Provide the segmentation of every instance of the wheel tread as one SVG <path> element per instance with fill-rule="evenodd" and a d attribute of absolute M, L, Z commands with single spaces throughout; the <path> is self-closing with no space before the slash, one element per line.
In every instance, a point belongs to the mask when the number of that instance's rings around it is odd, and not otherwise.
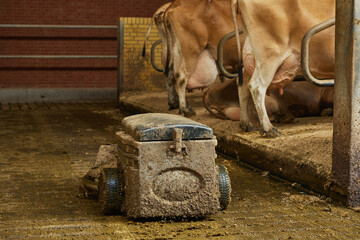
<path fill-rule="evenodd" d="M 227 170 L 224 165 L 218 164 L 219 170 L 219 189 L 220 195 L 219 199 L 220 203 L 220 210 L 225 210 L 228 206 L 231 200 L 231 185 L 229 176 Z"/>
<path fill-rule="evenodd" d="M 99 196 L 100 208 L 102 213 L 108 215 L 120 213 L 121 211 L 123 199 L 123 190 L 121 174 L 117 168 L 104 168 L 100 174 L 99 185 Z"/>

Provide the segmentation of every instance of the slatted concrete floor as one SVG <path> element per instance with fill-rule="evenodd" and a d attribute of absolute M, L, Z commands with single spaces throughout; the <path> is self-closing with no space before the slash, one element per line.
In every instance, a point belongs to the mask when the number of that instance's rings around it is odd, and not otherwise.
<path fill-rule="evenodd" d="M 295 184 L 275 179 L 265 173 L 243 166 L 236 165 L 229 159 L 219 156 L 219 160 L 229 168 L 233 188 L 232 201 L 229 209 L 212 216 L 196 220 L 172 221 L 168 220 L 144 222 L 131 220 L 123 216 L 102 216 L 99 212 L 97 200 L 78 197 L 79 178 L 83 176 L 95 159 L 100 144 L 115 143 L 114 133 L 121 128 L 120 124 L 123 114 L 115 108 L 116 103 L 82 103 L 1 104 L 0 118 L 0 239 L 180 239 L 360 239 L 360 213 L 329 203 L 325 197 L 305 194 L 301 189 L 294 189 Z"/>

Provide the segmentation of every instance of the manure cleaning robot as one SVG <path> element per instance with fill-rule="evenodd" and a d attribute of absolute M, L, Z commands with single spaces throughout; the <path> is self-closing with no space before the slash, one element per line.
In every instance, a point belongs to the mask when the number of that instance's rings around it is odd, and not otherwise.
<path fill-rule="evenodd" d="M 124 118 L 122 122 L 124 130 L 116 133 L 116 137 L 118 141 L 117 168 L 104 168 L 101 172 L 98 185 L 100 206 L 102 213 L 107 214 L 121 213 L 133 218 L 150 218 L 195 217 L 213 214 L 226 208 L 230 201 L 230 195 L 231 189 L 229 176 L 225 167 L 215 163 L 216 155 L 215 148 L 217 141 L 211 128 L 190 119 L 177 115 L 158 113 L 148 113 L 135 115 Z"/>

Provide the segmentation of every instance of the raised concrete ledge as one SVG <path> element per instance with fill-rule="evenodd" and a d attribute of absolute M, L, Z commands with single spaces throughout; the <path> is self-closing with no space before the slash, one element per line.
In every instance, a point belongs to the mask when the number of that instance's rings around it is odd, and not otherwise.
<path fill-rule="evenodd" d="M 97 100 L 115 100 L 117 95 L 117 88 L 26 88 L 22 89 L 8 88 L 5 89 L 0 89 L 0 102 L 9 102 L 13 103 L 20 102 L 39 102 L 62 101 L 74 101 Z"/>
<path fill-rule="evenodd" d="M 325 195 L 331 196 L 336 199 L 343 198 L 337 192 L 333 184 L 331 173 L 332 135 L 332 117 L 297 118 L 295 123 L 291 124 L 274 124 L 281 132 L 283 135 L 275 139 L 268 139 L 260 136 L 259 132 L 249 133 L 241 132 L 237 122 L 219 119 L 213 116 L 204 109 L 202 103 L 202 93 L 193 93 L 188 96 L 189 104 L 194 107 L 197 114 L 192 119 L 211 127 L 218 140 L 217 150 L 224 153 L 235 157 L 240 161 L 245 162 L 258 168 L 291 181 L 299 183 L 302 186 Z M 168 111 L 167 101 L 167 97 L 166 93 L 137 93 L 135 94 L 127 93 L 121 96 L 119 101 L 121 109 L 131 113 L 162 112 L 177 114 L 177 110 Z"/>

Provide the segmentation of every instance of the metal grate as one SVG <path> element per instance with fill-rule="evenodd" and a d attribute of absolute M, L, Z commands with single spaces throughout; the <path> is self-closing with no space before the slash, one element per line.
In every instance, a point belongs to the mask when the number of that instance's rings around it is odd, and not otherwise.
<path fill-rule="evenodd" d="M 67 110 L 86 109 L 91 109 L 97 107 L 104 107 L 115 106 L 115 102 L 103 101 L 99 101 L 91 102 L 85 101 L 87 102 L 40 102 L 26 103 L 28 102 L 22 103 L 16 103 L 0 102 L 0 111 L 19 111 L 42 110 L 62 110 L 69 109 Z"/>

